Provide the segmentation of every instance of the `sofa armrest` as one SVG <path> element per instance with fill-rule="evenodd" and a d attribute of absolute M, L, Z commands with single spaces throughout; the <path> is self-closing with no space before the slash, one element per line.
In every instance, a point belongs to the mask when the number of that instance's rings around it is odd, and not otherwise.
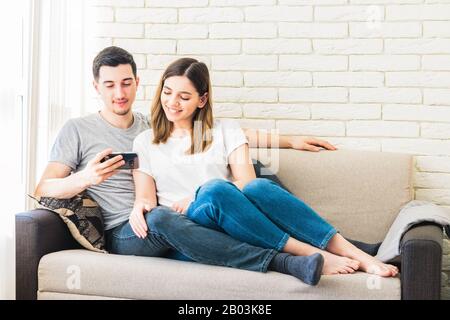
<path fill-rule="evenodd" d="M 79 248 L 81 247 L 74 239 L 71 235 L 66 225 L 58 215 L 48 210 L 39 209 L 16 214 L 15 218 L 16 230 L 16 300 L 34 300 L 37 298 L 38 282 L 37 272 L 39 263 L 41 258 L 48 253 L 69 249 Z"/>
<path fill-rule="evenodd" d="M 443 230 L 441 226 L 433 223 L 424 223 L 412 228 L 403 236 L 400 249 L 401 255 L 401 268 L 402 300 L 439 300 L 441 291 L 442 248 L 443 244 Z"/>

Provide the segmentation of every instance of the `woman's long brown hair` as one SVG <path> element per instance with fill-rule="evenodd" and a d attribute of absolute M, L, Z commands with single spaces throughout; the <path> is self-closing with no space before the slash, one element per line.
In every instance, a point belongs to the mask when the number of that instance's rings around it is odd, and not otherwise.
<path fill-rule="evenodd" d="M 153 133 L 153 144 L 166 143 L 173 130 L 173 123 L 168 120 L 163 109 L 161 101 L 161 95 L 166 79 L 175 76 L 185 76 L 189 79 L 196 89 L 200 97 L 208 93 L 207 102 L 203 108 L 199 108 L 194 112 L 193 121 L 193 126 L 191 134 L 191 148 L 187 150 L 187 154 L 192 154 L 204 152 L 209 148 L 212 142 L 212 135 L 211 133 L 213 125 L 212 100 L 212 95 L 210 77 L 207 66 L 203 63 L 191 58 L 181 58 L 170 64 L 163 74 L 157 88 L 151 108 L 151 121 Z"/>

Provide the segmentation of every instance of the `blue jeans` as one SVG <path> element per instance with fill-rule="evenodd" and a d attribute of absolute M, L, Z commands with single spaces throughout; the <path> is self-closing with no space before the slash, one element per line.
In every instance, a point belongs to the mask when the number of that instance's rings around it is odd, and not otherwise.
<path fill-rule="evenodd" d="M 268 265 L 277 251 L 258 247 L 239 241 L 224 233 L 197 224 L 183 216 L 166 207 L 160 206 L 155 208 L 145 215 L 148 228 L 147 238 L 141 239 L 135 235 L 128 221 L 106 232 L 107 248 L 110 252 L 116 254 L 158 257 L 165 257 L 180 260 L 194 261 L 206 264 L 231 267 L 254 271 L 266 272 Z"/>
<path fill-rule="evenodd" d="M 236 239 L 243 241 L 256 246 L 281 251 L 290 237 L 322 249 L 326 248 L 329 241 L 336 233 L 336 229 L 323 219 L 309 206 L 270 180 L 258 178 L 247 184 L 241 192 L 233 183 L 223 180 L 213 180 L 200 187 L 196 192 L 195 199 L 188 209 L 186 214 L 188 218 L 197 223 L 210 228 L 227 233 Z"/>

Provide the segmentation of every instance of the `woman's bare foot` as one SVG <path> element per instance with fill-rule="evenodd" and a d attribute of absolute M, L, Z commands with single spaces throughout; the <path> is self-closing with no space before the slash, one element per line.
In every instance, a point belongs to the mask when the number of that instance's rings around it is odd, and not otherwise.
<path fill-rule="evenodd" d="M 326 249 L 340 256 L 344 256 L 358 261 L 360 262 L 360 269 L 365 272 L 378 275 L 384 277 L 394 277 L 399 273 L 398 268 L 390 264 L 386 264 L 362 251 L 343 238 L 340 234 L 336 234 L 329 242 L 329 243 Z"/>
<path fill-rule="evenodd" d="M 343 257 L 324 251 L 319 252 L 323 255 L 324 259 L 324 265 L 322 271 L 322 275 L 348 274 L 353 273 L 360 268 L 360 262 L 346 257 Z"/>
<path fill-rule="evenodd" d="M 346 257 L 339 256 L 334 254 L 317 248 L 305 243 L 299 241 L 291 237 L 290 237 L 282 251 L 298 256 L 309 256 L 316 253 L 320 253 L 324 258 L 324 263 L 322 271 L 322 275 L 345 274 L 353 273 L 359 268 L 360 262 L 350 258 Z"/>
<path fill-rule="evenodd" d="M 399 273 L 398 268 L 390 264 L 386 264 L 375 258 L 369 255 L 362 253 L 363 254 L 358 254 L 358 258 L 354 258 L 361 262 L 360 267 L 361 270 L 371 274 L 375 274 L 384 277 L 394 277 Z"/>

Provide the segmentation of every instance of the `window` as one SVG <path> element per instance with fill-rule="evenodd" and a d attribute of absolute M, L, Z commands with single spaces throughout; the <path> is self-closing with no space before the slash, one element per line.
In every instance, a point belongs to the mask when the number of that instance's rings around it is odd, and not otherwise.
<path fill-rule="evenodd" d="M 0 19 L 0 36 L 4 44 L 0 58 L 2 73 L 0 91 L 1 110 L 0 125 L 1 145 L 0 166 L 3 180 L 0 184 L 0 196 L 2 207 L 0 218 L 0 299 L 14 299 L 15 295 L 15 259 L 14 214 L 32 209 L 35 203 L 26 195 L 32 193 L 47 161 L 50 148 L 57 133 L 66 120 L 85 113 L 85 93 L 87 86 L 89 64 L 85 63 L 87 54 L 86 45 L 90 39 L 84 33 L 91 27 L 86 21 L 87 2 L 83 0 L 15 0 L 2 4 L 2 19 Z"/>
<path fill-rule="evenodd" d="M 29 173 L 29 185 L 36 185 L 47 163 L 49 152 L 55 138 L 63 124 L 70 118 L 77 117 L 86 113 L 86 88 L 91 83 L 90 64 L 86 62 L 91 39 L 87 35 L 86 31 L 92 28 L 88 14 L 87 0 L 41 0 L 39 34 L 39 78 L 35 80 L 36 92 L 37 97 L 38 117 L 36 132 L 36 157 L 33 162 L 34 168 Z"/>
<path fill-rule="evenodd" d="M 28 28 L 30 8 L 30 2 L 26 0 L 19 0 L 3 5 L 0 26 L 1 40 L 8 45 L 3 47 L 1 55 L 2 77 L 0 88 L 1 113 L 0 134 L 2 138 L 0 164 L 2 175 L 2 181 L 0 185 L 2 212 L 0 219 L 0 298 L 7 299 L 14 299 L 14 247 L 14 213 L 25 210 L 26 206 L 25 194 L 26 178 L 26 163 L 25 159 L 26 151 L 26 138 L 27 134 L 26 125 L 28 117 L 27 106 L 27 70 Z"/>

